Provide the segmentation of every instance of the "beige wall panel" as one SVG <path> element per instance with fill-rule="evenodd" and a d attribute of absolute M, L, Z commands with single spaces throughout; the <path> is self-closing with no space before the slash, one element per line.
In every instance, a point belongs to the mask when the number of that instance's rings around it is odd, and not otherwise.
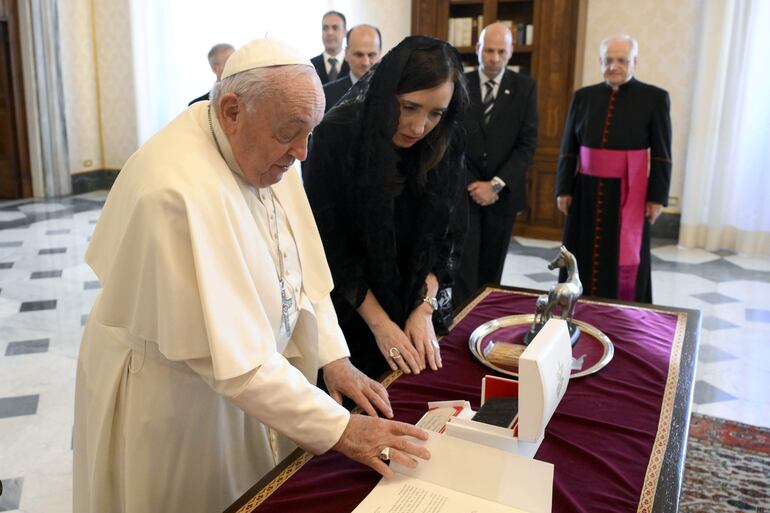
<path fill-rule="evenodd" d="M 71 0 L 59 3 L 62 69 L 65 103 L 65 111 L 69 152 L 69 168 L 72 173 L 102 168 L 97 101 L 91 16 L 90 0 Z"/>
<path fill-rule="evenodd" d="M 105 168 L 121 168 L 127 159 L 138 148 L 138 137 L 131 37 L 131 29 L 129 0 L 94 0 L 96 27 L 97 55 L 98 62 L 105 163 Z"/>
<path fill-rule="evenodd" d="M 671 97 L 673 171 L 670 196 L 681 198 L 693 97 L 699 41 L 702 23 L 700 6 L 703 0 L 588 0 L 582 86 L 600 82 L 602 78 L 598 64 L 598 46 L 605 36 L 623 33 L 629 34 L 639 40 L 639 55 L 636 75 L 639 80 L 667 89 Z M 680 211 L 678 204 L 671 204 L 669 211 Z"/>

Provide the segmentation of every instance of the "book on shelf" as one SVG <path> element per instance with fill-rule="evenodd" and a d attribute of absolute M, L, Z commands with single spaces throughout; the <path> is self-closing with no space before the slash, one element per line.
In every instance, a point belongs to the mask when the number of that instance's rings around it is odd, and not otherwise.
<path fill-rule="evenodd" d="M 534 41 L 534 26 L 531 24 L 527 24 L 525 28 L 525 44 L 528 45 L 532 45 Z"/>
<path fill-rule="evenodd" d="M 477 41 L 480 33 L 483 28 L 483 15 L 473 17 L 457 17 L 449 18 L 447 42 L 456 47 L 470 47 Z"/>

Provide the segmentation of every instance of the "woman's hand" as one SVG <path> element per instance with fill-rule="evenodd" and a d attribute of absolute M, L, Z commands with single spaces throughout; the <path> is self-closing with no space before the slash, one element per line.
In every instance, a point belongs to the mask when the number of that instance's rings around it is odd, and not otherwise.
<path fill-rule="evenodd" d="M 405 373 L 410 373 L 419 374 L 420 370 L 424 368 L 424 359 L 420 356 L 407 335 L 400 329 L 398 325 L 388 319 L 388 320 L 377 325 L 371 327 L 373 333 L 378 347 L 392 370 L 399 369 Z"/>
<path fill-rule="evenodd" d="M 442 362 L 440 352 L 440 348 L 436 336 L 432 321 L 432 309 L 430 305 L 426 303 L 422 303 L 413 310 L 406 322 L 404 332 L 409 338 L 416 349 L 419 356 L 419 360 L 424 368 L 426 361 L 432 370 L 437 370 L 442 367 Z"/>

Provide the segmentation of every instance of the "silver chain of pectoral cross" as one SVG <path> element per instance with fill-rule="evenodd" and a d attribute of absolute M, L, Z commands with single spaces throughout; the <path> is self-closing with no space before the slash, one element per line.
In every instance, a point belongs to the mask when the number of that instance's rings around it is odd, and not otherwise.
<path fill-rule="evenodd" d="M 270 190 L 273 213 L 273 226 L 275 231 L 276 247 L 278 254 L 278 262 L 279 264 L 278 275 L 281 297 L 281 323 L 288 335 L 291 329 L 289 317 L 289 311 L 293 304 L 293 300 L 288 295 L 285 283 L 285 274 L 283 256 L 281 252 L 279 235 L 278 230 L 278 219 L 273 190 L 269 188 Z M 224 156 L 216 136 L 213 126 L 211 112 L 211 106 L 209 103 L 208 110 L 208 121 L 211 134 L 220 155 L 224 160 Z"/>
<path fill-rule="evenodd" d="M 278 275 L 281 297 L 281 322 L 288 336 L 291 330 L 289 316 L 289 311 L 293 304 L 293 300 L 288 296 L 285 281 L 285 273 L 283 256 L 281 252 L 280 242 L 278 228 L 278 222 L 277 209 L 275 203 L 274 191 L 269 187 L 273 211 L 273 227 L 275 231 L 276 247 L 278 255 L 278 262 L 279 264 Z"/>

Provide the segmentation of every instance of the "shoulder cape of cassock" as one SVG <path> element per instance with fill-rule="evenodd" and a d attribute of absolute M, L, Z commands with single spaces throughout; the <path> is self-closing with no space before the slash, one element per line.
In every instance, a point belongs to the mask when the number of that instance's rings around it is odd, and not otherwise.
<path fill-rule="evenodd" d="M 104 287 L 93 313 L 101 324 L 127 329 L 131 335 L 155 342 L 166 358 L 176 360 L 211 357 L 216 379 L 229 379 L 259 367 L 276 348 L 276 337 L 279 332 L 281 301 L 277 275 L 267 244 L 259 232 L 234 175 L 217 150 L 209 130 L 205 101 L 190 107 L 146 143 L 127 162 L 113 186 L 85 257 Z M 273 190 L 284 209 L 298 249 L 303 275 L 303 289 L 313 305 L 330 293 L 333 285 L 316 225 L 296 170 L 291 168 Z"/>

